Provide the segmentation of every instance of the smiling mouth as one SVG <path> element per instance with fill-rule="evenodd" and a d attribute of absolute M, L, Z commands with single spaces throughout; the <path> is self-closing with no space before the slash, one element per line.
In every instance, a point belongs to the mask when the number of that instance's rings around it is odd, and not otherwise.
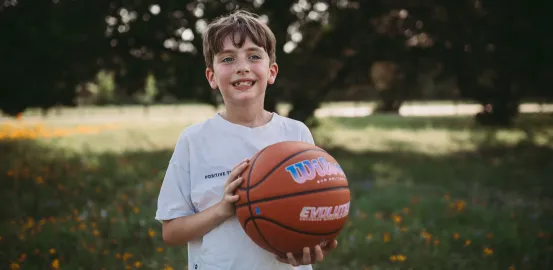
<path fill-rule="evenodd" d="M 257 82 L 253 81 L 242 81 L 238 82 L 232 83 L 232 86 L 237 87 L 247 87 L 252 86 Z"/>

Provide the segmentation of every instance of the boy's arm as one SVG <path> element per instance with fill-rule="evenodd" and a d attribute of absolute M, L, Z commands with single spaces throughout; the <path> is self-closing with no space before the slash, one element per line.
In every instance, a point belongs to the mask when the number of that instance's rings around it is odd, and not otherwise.
<path fill-rule="evenodd" d="M 201 237 L 206 234 L 229 217 L 221 208 L 222 201 L 205 210 L 198 213 L 169 220 L 163 221 L 162 232 L 163 239 L 166 244 L 172 246 L 179 246 L 184 244 L 193 239 Z"/>
<path fill-rule="evenodd" d="M 183 215 L 175 218 L 163 220 L 162 229 L 162 236 L 165 243 L 171 246 L 179 246 L 184 244 L 193 239 L 201 237 L 217 226 L 228 218 L 235 214 L 235 208 L 234 203 L 239 199 L 238 195 L 234 195 L 235 190 L 240 184 L 243 179 L 239 176 L 247 166 L 248 160 L 245 160 L 234 167 L 229 175 L 224 187 L 224 192 L 222 200 L 216 204 L 198 213 Z"/>

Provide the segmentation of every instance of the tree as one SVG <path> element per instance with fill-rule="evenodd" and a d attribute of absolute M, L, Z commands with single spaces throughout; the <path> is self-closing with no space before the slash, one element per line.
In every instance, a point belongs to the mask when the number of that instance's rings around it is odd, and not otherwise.
<path fill-rule="evenodd" d="M 76 86 L 93 79 L 98 70 L 97 60 L 108 51 L 109 47 L 104 42 L 105 21 L 104 16 L 107 11 L 107 1 L 100 0 L 95 2 L 85 1 L 30 1 L 13 1 L 0 7 L 0 34 L 3 40 L 0 44 L 0 53 L 4 56 L 0 64 L 0 73 L 2 77 L 3 89 L 0 93 L 0 109 L 8 115 L 16 115 L 28 107 L 38 107 L 46 109 L 57 104 L 73 105 L 76 93 Z"/>
<path fill-rule="evenodd" d="M 429 61 L 443 67 L 442 78 L 457 78 L 461 96 L 492 105 L 485 118 L 491 122 L 508 124 L 515 115 L 525 87 L 531 85 L 535 96 L 551 96 L 551 91 L 545 91 L 551 69 L 551 42 L 547 33 L 551 31 L 546 9 L 535 3 L 530 4 L 521 0 L 507 3 L 491 0 L 400 0 L 396 1 L 374 0 L 344 1 L 283 0 L 275 1 L 247 0 L 196 0 L 187 2 L 168 0 L 155 2 L 98 0 L 94 1 L 11 2 L 0 7 L 0 24 L 11 26 L 0 28 L 0 34 L 6 42 L 0 43 L 0 53 L 10 56 L 0 61 L 0 71 L 4 83 L 0 98 L 0 110 L 13 116 L 29 107 L 49 108 L 57 104 L 74 105 L 78 86 L 91 82 L 101 70 L 114 75 L 116 93 L 129 97 L 146 91 L 148 74 L 154 76 L 160 94 L 173 96 L 180 100 L 195 100 L 216 105 L 216 96 L 206 83 L 201 35 L 207 24 L 216 17 L 238 8 L 245 8 L 261 15 L 277 36 L 277 60 L 281 68 L 277 83 L 268 89 L 265 107 L 274 112 L 278 101 L 291 101 L 292 107 L 289 117 L 307 122 L 318 107 L 332 93 L 363 80 L 370 81 L 370 70 L 374 63 L 391 63 L 399 80 L 381 92 L 381 110 L 397 112 L 402 101 L 415 95 L 417 75 L 424 71 L 425 62 Z"/>
<path fill-rule="evenodd" d="M 550 45 L 551 19 L 547 16 L 545 7 L 536 2 L 518 1 L 505 2 L 490 0 L 441 1 L 427 18 L 431 26 L 430 32 L 437 43 L 433 50 L 435 59 L 444 63 L 444 76 L 456 76 L 461 96 L 482 103 L 484 110 L 477 115 L 478 122 L 489 125 L 509 125 L 517 114 L 519 104 L 522 98 L 530 93 L 527 88 L 545 89 L 539 82 L 543 82 L 546 59 L 551 59 L 551 52 L 545 48 Z"/>

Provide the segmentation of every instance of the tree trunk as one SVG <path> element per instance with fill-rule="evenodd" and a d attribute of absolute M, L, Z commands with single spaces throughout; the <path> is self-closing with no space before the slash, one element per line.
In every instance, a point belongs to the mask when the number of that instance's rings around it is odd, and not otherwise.
<path fill-rule="evenodd" d="M 293 101 L 292 108 L 289 112 L 288 117 L 305 123 L 309 126 L 312 126 L 312 123 L 309 123 L 310 118 L 314 115 L 315 110 L 317 110 L 321 102 L 320 100 L 318 101 L 312 99 L 308 97 L 303 96 L 297 98 Z"/>
<path fill-rule="evenodd" d="M 484 110 L 476 115 L 476 121 L 481 124 L 491 126 L 511 126 L 515 117 L 517 116 L 519 108 L 519 99 L 512 89 L 512 79 L 504 70 L 495 85 L 496 88 L 489 104 L 484 104 Z"/>
<path fill-rule="evenodd" d="M 343 60 L 343 66 L 339 70 L 332 80 L 326 84 L 319 90 L 315 96 L 308 96 L 300 94 L 300 96 L 295 97 L 292 103 L 292 108 L 288 115 L 291 118 L 305 123 L 309 126 L 315 125 L 315 123 L 309 120 L 314 116 L 315 110 L 319 108 L 320 105 L 329 92 L 333 89 L 341 85 L 347 76 L 351 71 L 351 60 L 347 58 Z"/>
<path fill-rule="evenodd" d="M 380 100 L 379 100 L 375 109 L 374 112 L 379 113 L 395 114 L 399 114 L 399 112 L 402 102 L 399 98 L 396 90 L 392 89 L 388 89 L 390 90 L 382 91 L 380 95 Z"/>

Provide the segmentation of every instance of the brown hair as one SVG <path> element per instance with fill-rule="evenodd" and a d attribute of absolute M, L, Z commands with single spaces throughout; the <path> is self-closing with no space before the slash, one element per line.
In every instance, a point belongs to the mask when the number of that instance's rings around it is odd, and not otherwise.
<path fill-rule="evenodd" d="M 208 68 L 213 68 L 213 60 L 215 55 L 223 49 L 223 43 L 225 38 L 229 35 L 234 45 L 238 48 L 243 46 L 248 37 L 258 46 L 264 48 L 270 59 L 270 63 L 274 63 L 276 59 L 275 51 L 276 41 L 274 34 L 266 24 L 261 21 L 257 15 L 244 10 L 238 10 L 230 14 L 219 18 L 210 23 L 203 35 L 203 52 L 206 64 Z"/>

